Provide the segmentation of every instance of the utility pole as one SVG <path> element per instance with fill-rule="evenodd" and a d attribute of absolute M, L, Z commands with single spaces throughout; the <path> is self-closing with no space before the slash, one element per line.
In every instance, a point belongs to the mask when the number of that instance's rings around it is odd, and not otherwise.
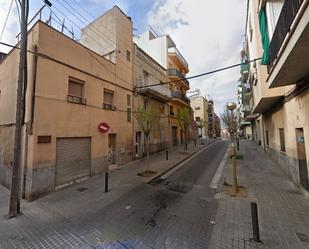
<path fill-rule="evenodd" d="M 15 139 L 14 140 L 14 152 L 12 174 L 11 193 L 10 197 L 9 214 L 9 218 L 13 218 L 20 213 L 21 172 L 21 148 L 22 130 L 24 107 L 24 92 L 26 77 L 24 76 L 28 74 L 24 73 L 27 68 L 26 62 L 27 44 L 27 30 L 28 4 L 28 0 L 19 0 L 21 7 L 21 31 L 19 61 L 19 66 L 17 88 L 16 111 Z"/>

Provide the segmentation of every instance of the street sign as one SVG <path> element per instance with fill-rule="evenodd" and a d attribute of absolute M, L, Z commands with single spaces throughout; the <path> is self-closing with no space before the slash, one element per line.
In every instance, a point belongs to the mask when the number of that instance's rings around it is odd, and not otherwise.
<path fill-rule="evenodd" d="M 98 128 L 101 133 L 105 133 L 108 132 L 108 131 L 110 128 L 108 124 L 104 122 L 103 122 L 99 124 Z"/>

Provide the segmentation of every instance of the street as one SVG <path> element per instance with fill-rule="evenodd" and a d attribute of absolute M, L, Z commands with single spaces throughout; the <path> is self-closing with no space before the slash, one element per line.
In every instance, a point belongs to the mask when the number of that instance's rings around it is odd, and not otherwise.
<path fill-rule="evenodd" d="M 224 141 L 216 141 L 183 165 L 180 169 L 163 181 L 155 181 L 150 184 L 140 184 L 102 209 L 92 205 L 88 207 L 84 202 L 85 216 L 81 212 L 68 218 L 61 215 L 61 209 L 54 213 L 46 207 L 39 204 L 31 206 L 31 218 L 27 213 L 27 206 L 22 216 L 18 217 L 16 221 L 7 221 L 10 225 L 10 229 L 1 229 L 0 241 L 0 248 L 136 248 L 206 248 L 212 231 L 212 220 L 215 216 L 218 205 L 218 201 L 214 199 L 215 190 L 209 188 L 210 183 L 227 148 L 228 143 Z M 32 222 L 27 224 L 27 220 Z M 34 214 L 42 214 L 37 216 Z"/>

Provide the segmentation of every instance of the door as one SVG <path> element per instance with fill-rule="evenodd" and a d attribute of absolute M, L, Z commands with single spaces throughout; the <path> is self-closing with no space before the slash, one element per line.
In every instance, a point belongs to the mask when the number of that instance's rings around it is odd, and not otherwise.
<path fill-rule="evenodd" d="M 177 146 L 178 145 L 177 136 L 177 127 L 172 127 L 172 142 L 173 146 Z"/>
<path fill-rule="evenodd" d="M 302 186 L 308 189 L 309 189 L 308 174 L 307 164 L 306 153 L 305 143 L 304 136 L 303 128 L 297 128 L 296 131 L 297 148 L 298 158 L 299 167 L 300 183 Z"/>
<path fill-rule="evenodd" d="M 141 140 L 142 142 L 141 136 L 141 132 L 136 132 L 136 143 L 135 147 L 136 153 L 136 157 L 138 157 L 142 156 L 142 149 L 141 145 L 142 147 Z"/>
<path fill-rule="evenodd" d="M 77 179 L 83 177 L 90 175 L 91 163 L 91 138 L 57 138 L 56 143 L 56 165 L 55 172 L 56 170 L 55 178 L 56 186 L 60 186 L 69 183 L 71 183 Z"/>
<path fill-rule="evenodd" d="M 108 150 L 109 148 L 108 156 L 108 160 L 111 164 L 115 164 L 116 162 L 116 134 L 108 134 Z"/>

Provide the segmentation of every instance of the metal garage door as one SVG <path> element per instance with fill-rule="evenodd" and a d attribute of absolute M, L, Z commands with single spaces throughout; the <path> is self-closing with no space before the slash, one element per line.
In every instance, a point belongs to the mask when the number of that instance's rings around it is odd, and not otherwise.
<path fill-rule="evenodd" d="M 91 138 L 57 138 L 56 147 L 56 187 L 70 182 L 82 177 L 90 175 L 91 159 Z"/>

